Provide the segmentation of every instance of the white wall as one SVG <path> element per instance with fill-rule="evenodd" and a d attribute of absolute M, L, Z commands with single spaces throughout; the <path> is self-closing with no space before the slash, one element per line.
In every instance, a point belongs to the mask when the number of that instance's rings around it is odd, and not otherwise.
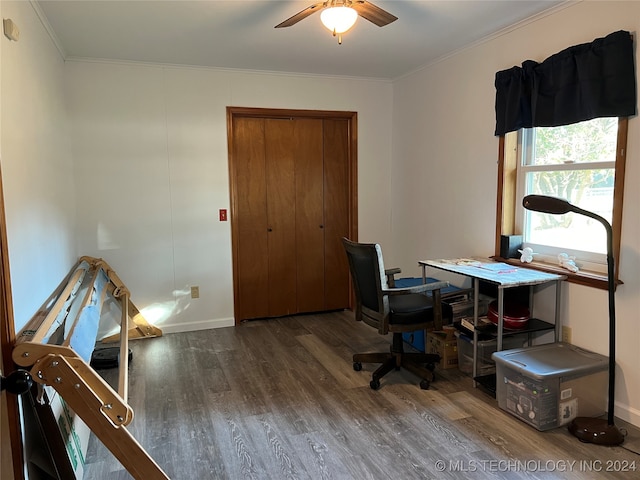
<path fill-rule="evenodd" d="M 78 254 L 102 257 L 112 266 L 131 290 L 133 300 L 148 318 L 167 332 L 233 324 L 233 301 L 230 223 L 218 222 L 218 208 L 229 208 L 226 106 L 235 106 L 358 111 L 359 239 L 390 243 L 390 178 L 392 86 L 389 82 L 339 78 L 328 78 L 100 62 L 96 63 L 68 61 L 64 71 L 77 194 Z M 189 295 L 189 286 L 200 286 L 200 298 L 192 300 Z"/>
<path fill-rule="evenodd" d="M 66 113 L 63 100 L 64 62 L 41 24 L 30 3 L 2 1 L 2 18 L 11 18 L 20 30 L 19 42 L 10 41 L 2 34 L 0 41 L 2 51 L 1 92 L 2 100 L 1 121 L 2 129 L 1 156 L 14 312 L 16 332 L 27 322 L 65 276 L 76 261 L 74 173 L 68 147 L 66 125 Z"/>
<path fill-rule="evenodd" d="M 581 2 L 477 45 L 394 82 L 394 116 L 392 202 L 393 260 L 406 271 L 418 272 L 416 261 L 420 259 L 492 254 L 494 250 L 498 141 L 495 136 L 494 83 L 495 72 L 521 64 L 525 59 L 541 60 L 569 46 L 588 42 L 618 30 L 630 30 L 637 37 L 640 27 L 640 2 Z M 640 203 L 640 120 L 636 116 L 630 120 L 626 168 L 620 276 L 625 283 L 617 289 L 617 415 L 640 426 L 640 347 L 640 217 L 637 207 Z M 608 329 L 607 296 L 605 291 L 566 283 L 563 287 L 562 322 L 572 327 L 573 343 L 604 354 L 608 353 Z"/>

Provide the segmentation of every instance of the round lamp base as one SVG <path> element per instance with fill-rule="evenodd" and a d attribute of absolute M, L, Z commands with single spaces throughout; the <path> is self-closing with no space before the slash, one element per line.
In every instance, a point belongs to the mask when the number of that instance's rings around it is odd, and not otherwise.
<path fill-rule="evenodd" d="M 576 417 L 569 425 L 567 430 L 581 441 L 587 443 L 591 443 L 610 446 L 619 445 L 624 442 L 624 436 L 618 428 L 614 425 L 609 425 L 606 419 L 602 419 L 585 417 Z"/>

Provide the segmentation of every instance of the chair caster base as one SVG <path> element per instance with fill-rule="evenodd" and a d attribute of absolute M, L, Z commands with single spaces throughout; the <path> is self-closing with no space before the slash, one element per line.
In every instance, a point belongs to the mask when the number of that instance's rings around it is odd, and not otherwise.
<path fill-rule="evenodd" d="M 362 370 L 362 366 L 361 362 L 355 362 L 354 361 L 353 366 L 354 371 L 360 371 Z"/>
<path fill-rule="evenodd" d="M 373 390 L 378 390 L 380 387 L 380 381 L 375 379 L 370 381 L 370 388 Z"/>

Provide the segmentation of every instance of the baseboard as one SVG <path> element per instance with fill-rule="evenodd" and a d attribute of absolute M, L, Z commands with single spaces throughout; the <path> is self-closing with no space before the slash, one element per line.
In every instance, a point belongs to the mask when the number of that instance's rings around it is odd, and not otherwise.
<path fill-rule="evenodd" d="M 615 417 L 638 427 L 640 427 L 640 410 L 633 408 L 628 405 L 624 405 L 617 402 L 615 404 Z"/>
<path fill-rule="evenodd" d="M 234 326 L 235 324 L 234 318 L 224 318 L 220 319 L 216 319 L 185 323 L 167 324 L 157 325 L 163 332 L 163 334 L 185 332 L 203 330 Z"/>

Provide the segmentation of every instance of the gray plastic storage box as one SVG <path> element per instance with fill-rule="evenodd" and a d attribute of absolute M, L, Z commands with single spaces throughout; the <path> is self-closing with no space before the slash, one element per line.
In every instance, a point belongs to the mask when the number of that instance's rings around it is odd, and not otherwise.
<path fill-rule="evenodd" d="M 577 416 L 586 417 L 597 417 L 606 413 L 606 403 L 608 379 L 608 358 L 565 343 L 555 343 L 493 353 L 492 357 L 496 364 L 496 395 L 500 408 L 510 413 L 541 431 L 558 427 L 567 424 Z"/>

